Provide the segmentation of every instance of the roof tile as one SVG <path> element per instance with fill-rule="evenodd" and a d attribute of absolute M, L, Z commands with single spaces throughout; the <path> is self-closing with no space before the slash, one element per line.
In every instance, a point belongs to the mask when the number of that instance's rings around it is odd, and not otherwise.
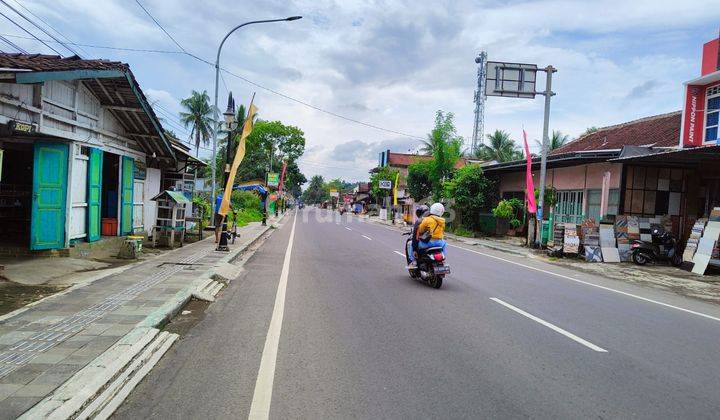
<path fill-rule="evenodd" d="M 664 114 L 644 118 L 612 126 L 604 127 L 578 138 L 551 152 L 552 155 L 575 152 L 603 150 L 618 150 L 627 145 L 635 146 L 672 147 L 678 146 L 680 137 L 681 111 Z"/>

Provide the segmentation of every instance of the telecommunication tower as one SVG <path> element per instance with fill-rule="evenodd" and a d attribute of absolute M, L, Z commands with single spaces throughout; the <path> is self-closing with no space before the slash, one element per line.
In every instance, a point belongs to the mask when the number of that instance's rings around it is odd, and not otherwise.
<path fill-rule="evenodd" d="M 475 119 L 472 137 L 471 152 L 473 156 L 483 142 L 484 132 L 484 112 L 486 96 L 485 94 L 486 74 L 487 53 L 485 51 L 481 51 L 475 59 L 475 61 L 478 65 L 477 74 L 477 88 L 474 95 L 475 111 Z"/>

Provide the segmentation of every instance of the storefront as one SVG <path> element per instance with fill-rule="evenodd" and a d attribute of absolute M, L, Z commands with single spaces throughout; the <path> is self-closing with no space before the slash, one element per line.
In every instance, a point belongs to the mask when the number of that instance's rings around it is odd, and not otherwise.
<path fill-rule="evenodd" d="M 715 39 L 704 44 L 702 52 L 701 75 L 697 78 L 684 83 L 685 101 L 684 100 L 680 147 L 694 147 L 712 145 L 718 143 L 719 129 L 720 103 L 720 39 Z"/>
<path fill-rule="evenodd" d="M 174 155 L 159 123 L 126 64 L 75 58 L 68 59 L 52 56 L 0 54 L 0 67 L 4 82 L 0 84 L 0 149 L 3 157 L 0 168 L 0 246 L 34 250 L 54 250 L 66 248 L 79 241 L 97 241 L 104 235 L 125 235 L 149 230 L 145 207 L 150 198 L 160 191 L 160 167 L 176 162 Z"/>

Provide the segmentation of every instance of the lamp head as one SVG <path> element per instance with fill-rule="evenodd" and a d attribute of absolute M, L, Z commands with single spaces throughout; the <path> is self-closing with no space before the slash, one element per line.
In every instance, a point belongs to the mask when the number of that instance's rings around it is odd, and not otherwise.
<path fill-rule="evenodd" d="M 285 19 L 287 21 L 292 21 L 302 19 L 302 16 L 292 16 Z"/>

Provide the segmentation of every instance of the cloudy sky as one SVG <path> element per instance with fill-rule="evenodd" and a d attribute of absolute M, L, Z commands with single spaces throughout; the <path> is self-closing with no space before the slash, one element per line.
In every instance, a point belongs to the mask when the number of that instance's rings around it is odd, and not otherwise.
<path fill-rule="evenodd" d="M 246 27 L 232 35 L 224 47 L 220 65 L 227 69 L 220 86 L 221 110 L 230 89 L 238 102 L 247 102 L 254 91 L 261 118 L 296 125 L 306 133 L 307 149 L 300 166 L 308 177 L 315 174 L 363 181 L 382 149 L 404 152 L 417 149 L 418 139 L 429 132 L 437 109 L 454 112 L 459 133 L 468 139 L 472 131 L 477 52 L 485 48 L 490 60 L 551 64 L 559 70 L 554 77 L 551 128 L 575 136 L 590 126 L 602 126 L 681 109 L 681 82 L 699 75 L 701 45 L 719 34 L 720 10 L 717 0 L 674 1 L 660 0 L 606 1 L 418 1 L 288 0 L 244 1 L 214 0 L 139 0 L 188 53 L 213 61 L 219 41 L 230 28 L 244 21 L 302 15 L 303 20 Z M 194 90 L 213 92 L 214 68 L 187 55 L 167 52 L 181 51 L 133 0 L 16 0 L 71 40 L 81 44 L 167 51 L 159 52 L 135 52 L 77 46 L 82 56 L 127 61 L 146 92 L 158 105 L 156 109 L 169 128 L 188 138 L 177 122 L 180 100 Z M 486 132 L 502 128 L 518 139 L 524 126 L 532 139 L 542 136 L 542 97 L 532 99 L 489 98 L 486 105 Z M 12 40 L 32 52 L 52 52 L 37 42 L 13 36 Z M 28 36 L 4 19 L 0 31 L 4 35 Z M 0 4 L 2 12 L 30 29 L 30 25 Z M 380 130 L 334 116 L 330 113 L 386 129 Z M 33 29 L 40 39 L 49 37 Z M 302 101 L 297 103 L 277 93 Z"/>

